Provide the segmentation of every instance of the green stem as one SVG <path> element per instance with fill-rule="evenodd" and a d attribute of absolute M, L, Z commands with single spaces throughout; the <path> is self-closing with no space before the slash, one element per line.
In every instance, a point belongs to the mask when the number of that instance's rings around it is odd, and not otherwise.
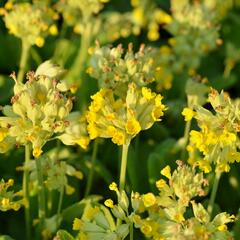
<path fill-rule="evenodd" d="M 207 209 L 211 219 L 212 216 L 212 213 L 215 201 L 218 188 L 219 182 L 221 175 L 220 171 L 219 173 L 218 171 L 215 175 L 215 176 L 212 189 L 210 199 L 208 206 L 208 209 Z"/>
<path fill-rule="evenodd" d="M 58 223 L 56 224 L 60 224 L 60 217 L 61 213 L 62 205 L 64 194 L 64 186 L 62 186 L 60 190 L 59 202 L 58 203 L 57 215 Z"/>
<path fill-rule="evenodd" d="M 79 80 L 79 85 L 81 85 L 82 78 L 81 78 L 84 67 L 87 57 L 88 53 L 88 49 L 90 46 L 91 42 L 92 28 L 92 24 L 90 23 L 89 22 L 86 26 L 84 31 L 81 36 L 81 39 L 79 51 L 78 50 L 77 56 L 73 64 L 70 74 L 75 82 L 77 77 Z"/>
<path fill-rule="evenodd" d="M 60 190 L 59 200 L 58 204 L 57 215 L 57 220 L 59 221 L 56 223 L 60 225 L 60 217 L 61 213 L 62 205 L 64 194 L 64 185 L 63 185 Z M 57 140 L 56 158 L 57 162 L 58 161 L 59 155 L 61 144 L 60 140 Z"/>
<path fill-rule="evenodd" d="M 186 147 L 188 143 L 189 138 L 189 134 L 191 126 L 191 120 L 189 121 L 187 121 L 185 125 L 184 135 L 183 139 L 184 137 L 184 140 L 181 153 L 181 160 L 184 161 L 186 157 Z"/>
<path fill-rule="evenodd" d="M 130 228 L 130 240 L 131 240 L 135 239 L 133 237 L 134 232 L 133 229 L 133 223 L 131 223 Z"/>
<path fill-rule="evenodd" d="M 84 197 L 87 197 L 89 194 L 91 190 L 92 186 L 93 178 L 94 174 L 94 170 L 95 166 L 96 158 L 98 150 L 98 140 L 95 140 L 93 148 L 93 151 L 91 159 L 91 164 L 90 169 L 89 176 L 87 180 L 86 190 L 85 191 Z"/>
<path fill-rule="evenodd" d="M 45 222 L 46 212 L 45 194 L 44 184 L 43 180 L 43 176 L 41 162 L 41 158 L 37 158 L 35 159 L 36 163 L 36 166 L 38 182 L 38 202 L 39 204 L 38 209 L 39 209 L 38 213 L 40 224 L 40 229 L 43 230 L 43 226 Z"/>
<path fill-rule="evenodd" d="M 120 191 L 123 190 L 124 190 L 125 186 L 126 176 L 127 160 L 128 150 L 129 144 L 124 144 L 122 148 L 122 152 L 121 165 L 120 175 L 119 182 L 119 187 Z"/>
<path fill-rule="evenodd" d="M 25 209 L 25 215 L 26 233 L 26 239 L 29 240 L 31 239 L 31 225 L 30 208 L 30 202 L 29 185 L 29 175 L 28 164 L 30 161 L 30 147 L 27 143 L 27 145 L 25 145 L 25 160 L 23 178 L 23 190 L 24 198 L 26 202 Z"/>
<path fill-rule="evenodd" d="M 22 48 L 20 61 L 19 72 L 18 70 L 17 81 L 19 82 L 23 82 L 24 74 L 26 66 L 29 53 L 30 47 L 30 45 L 24 41 L 22 41 Z"/>

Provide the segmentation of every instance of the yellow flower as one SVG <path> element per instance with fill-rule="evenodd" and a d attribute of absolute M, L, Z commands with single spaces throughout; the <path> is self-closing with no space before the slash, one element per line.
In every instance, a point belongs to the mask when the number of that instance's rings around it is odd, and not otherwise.
<path fill-rule="evenodd" d="M 7 128 L 0 128 L 0 142 L 2 142 L 5 138 L 7 136 L 8 130 Z"/>
<path fill-rule="evenodd" d="M 174 220 L 177 222 L 181 222 L 185 220 L 184 215 L 183 217 L 182 213 L 176 213 L 174 217 Z"/>
<path fill-rule="evenodd" d="M 220 231 L 227 231 L 227 226 L 224 224 L 223 224 L 217 227 L 219 228 L 216 228 Z"/>
<path fill-rule="evenodd" d="M 128 119 L 126 125 L 126 127 L 125 127 L 128 134 L 134 135 L 138 134 L 141 130 L 141 127 L 139 123 L 135 118 L 130 118 L 132 119 Z"/>
<path fill-rule="evenodd" d="M 111 199 L 107 199 L 106 201 L 105 199 L 104 205 L 110 208 L 113 208 L 114 206 L 114 204 L 112 200 Z"/>
<path fill-rule="evenodd" d="M 76 143 L 82 147 L 83 149 L 87 149 L 88 146 L 90 141 L 88 137 L 81 137 L 81 138 L 76 140 Z"/>
<path fill-rule="evenodd" d="M 166 167 L 162 169 L 160 173 L 164 176 L 168 178 L 169 179 L 171 179 L 171 169 L 169 165 L 166 166 Z"/>
<path fill-rule="evenodd" d="M 4 6 L 6 10 L 11 10 L 13 7 L 13 1 L 9 0 L 11 1 L 7 1 Z"/>
<path fill-rule="evenodd" d="M 143 233 L 147 236 L 149 236 L 152 232 L 152 228 L 150 224 L 145 223 L 141 228 L 142 233 Z"/>
<path fill-rule="evenodd" d="M 78 25 L 75 25 L 73 29 L 74 33 L 79 34 L 82 32 L 82 26 L 80 24 L 76 24 Z"/>
<path fill-rule="evenodd" d="M 143 97 L 147 100 L 150 100 L 156 96 L 156 94 L 154 93 L 152 93 L 151 89 L 144 87 L 142 89 L 142 93 Z"/>
<path fill-rule="evenodd" d="M 142 199 L 145 207 L 149 207 L 153 206 L 156 202 L 156 198 L 153 193 L 146 193 L 148 194 L 144 194 Z"/>
<path fill-rule="evenodd" d="M 3 198 L 1 202 L 1 205 L 5 208 L 9 208 L 10 206 L 10 202 L 9 198 Z"/>
<path fill-rule="evenodd" d="M 112 191 L 118 191 L 118 188 L 116 183 L 114 182 L 113 182 L 109 185 L 109 189 Z"/>
<path fill-rule="evenodd" d="M 50 34 L 54 36 L 58 35 L 58 29 L 56 25 L 54 24 L 50 26 L 48 30 Z"/>
<path fill-rule="evenodd" d="M 166 181 L 162 179 L 161 179 L 156 182 L 156 186 L 159 190 L 165 187 L 166 185 Z"/>
<path fill-rule="evenodd" d="M 75 218 L 73 222 L 73 225 L 72 229 L 75 230 L 80 230 L 82 226 L 83 223 L 82 222 L 79 218 Z"/>
<path fill-rule="evenodd" d="M 192 109 L 188 108 L 184 108 L 182 112 L 182 114 L 185 118 L 185 121 L 190 121 L 193 117 L 195 114 L 195 113 Z"/>
<path fill-rule="evenodd" d="M 150 41 L 154 41 L 158 40 L 160 36 L 158 28 L 153 28 L 149 29 L 147 36 Z"/>
<path fill-rule="evenodd" d="M 118 145 L 122 145 L 125 144 L 126 140 L 125 134 L 123 132 L 119 131 L 116 130 L 113 136 L 112 137 L 112 142 Z"/>
<path fill-rule="evenodd" d="M 42 47 L 43 46 L 45 42 L 44 38 L 40 37 L 38 37 L 35 39 L 35 43 L 38 47 Z"/>
<path fill-rule="evenodd" d="M 37 147 L 35 147 L 34 146 L 33 151 L 32 153 L 35 158 L 38 158 L 42 153 L 43 152 L 41 148 Z"/>
<path fill-rule="evenodd" d="M 73 194 L 75 192 L 75 188 L 69 185 L 66 185 L 65 189 L 66 187 L 66 194 L 69 195 Z"/>

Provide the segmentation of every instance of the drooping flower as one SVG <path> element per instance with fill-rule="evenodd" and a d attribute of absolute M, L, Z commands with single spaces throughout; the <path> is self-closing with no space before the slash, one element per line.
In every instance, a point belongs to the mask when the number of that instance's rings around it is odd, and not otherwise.
<path fill-rule="evenodd" d="M 162 96 L 154 93 L 149 89 L 145 87 L 139 89 L 134 83 L 128 84 L 128 90 L 125 99 L 117 98 L 114 94 L 113 90 L 109 89 L 102 89 L 91 97 L 93 101 L 91 103 L 86 117 L 88 122 L 88 131 L 91 139 L 94 139 L 98 137 L 111 138 L 115 144 L 122 145 L 131 141 L 141 130 L 145 130 L 151 127 L 156 121 L 160 121 L 166 109 L 165 105 L 162 104 Z"/>

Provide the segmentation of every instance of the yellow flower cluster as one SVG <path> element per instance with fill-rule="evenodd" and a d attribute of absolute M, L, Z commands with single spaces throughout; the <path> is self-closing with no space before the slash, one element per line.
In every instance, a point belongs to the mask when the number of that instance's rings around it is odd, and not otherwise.
<path fill-rule="evenodd" d="M 197 120 L 200 131 L 192 130 L 190 133 L 190 141 L 187 147 L 189 154 L 189 163 L 196 165 L 206 173 L 210 172 L 212 169 L 212 163 L 216 164 L 216 171 L 221 172 L 228 172 L 230 169 L 230 164 L 236 161 L 240 162 L 240 154 L 238 151 L 239 140 L 237 135 L 238 131 L 239 118 L 238 117 L 237 103 L 232 103 L 229 97 L 222 92 L 221 94 L 212 89 L 211 93 L 209 95 L 209 100 L 215 112 L 215 114 L 204 108 L 200 107 L 196 107 L 196 111 L 193 117 Z"/>
<path fill-rule="evenodd" d="M 69 123 L 69 124 L 65 129 L 63 133 L 57 137 L 66 145 L 74 145 L 76 144 L 80 146 L 84 149 L 86 149 L 87 148 L 90 141 L 87 130 L 87 124 L 85 116 L 81 116 L 79 112 L 73 112 L 69 114 L 69 115 L 66 119 Z"/>
<path fill-rule="evenodd" d="M 33 155 L 38 158 L 42 152 L 41 148 L 52 135 L 56 133 L 62 133 L 69 124 L 69 121 L 66 120 L 72 108 L 72 98 L 67 96 L 67 90 L 63 82 L 59 82 L 56 80 L 60 71 L 58 68 L 53 66 L 50 72 L 48 68 L 44 70 L 44 65 L 46 68 L 46 63 L 42 63 L 37 70 L 36 73 L 30 72 L 27 76 L 28 81 L 24 84 L 17 82 L 14 75 L 13 77 L 15 81 L 14 94 L 11 101 L 13 106 L 5 106 L 3 109 L 3 113 L 7 116 L 0 117 L 1 147 L 1 151 L 9 149 L 5 145 L 9 142 L 15 142 L 19 145 L 25 145 L 30 142 L 33 148 Z"/>
<path fill-rule="evenodd" d="M 86 117 L 88 122 L 88 131 L 91 139 L 94 139 L 98 137 L 111 138 L 115 144 L 122 145 L 130 142 L 141 130 L 145 130 L 151 127 L 156 121 L 160 121 L 166 108 L 162 103 L 162 96 L 154 93 L 147 87 L 139 88 L 133 83 L 128 85 L 127 95 L 125 99 L 115 98 L 113 90 L 109 89 L 102 89 L 97 93 L 91 97 L 93 101 L 89 107 L 89 110 Z"/>
<path fill-rule="evenodd" d="M 6 11 L 4 15 L 4 20 L 7 27 L 10 33 L 21 39 L 26 44 L 30 46 L 35 44 L 39 47 L 43 46 L 45 41 L 44 38 L 49 34 L 54 35 L 58 35 L 58 30 L 56 26 L 53 22 L 53 19 L 56 14 L 53 10 L 44 8 L 42 8 L 36 4 L 24 3 L 13 4 L 13 5 L 9 11 Z"/>
<path fill-rule="evenodd" d="M 14 183 L 14 181 L 13 179 L 9 179 L 6 183 L 3 179 L 0 182 L 0 209 L 1 211 L 5 211 L 13 209 L 13 210 L 18 211 L 23 203 L 23 200 L 16 200 L 14 199 L 17 194 L 12 191 L 8 191 L 8 188 L 12 187 Z"/>
<path fill-rule="evenodd" d="M 169 24 L 172 22 L 172 18 L 169 14 L 153 5 L 150 7 L 145 4 L 144 1 L 131 1 L 132 5 L 134 8 L 132 12 L 132 15 L 133 21 L 137 27 L 141 28 L 145 28 L 145 26 L 148 30 L 148 32 L 147 36 L 150 41 L 155 41 L 159 39 L 160 35 L 159 30 L 159 26 L 163 24 Z"/>
<path fill-rule="evenodd" d="M 192 200 L 194 197 L 201 196 L 204 194 L 203 188 L 207 183 L 202 174 L 196 173 L 193 168 L 183 165 L 183 162 L 178 161 L 178 167 L 172 174 L 169 165 L 162 169 L 161 174 L 168 178 L 168 183 L 162 179 L 156 182 L 156 185 L 159 190 L 159 195 L 154 195 L 153 193 L 149 193 L 141 195 L 133 192 L 131 200 L 134 211 L 132 218 L 136 228 L 139 228 L 146 238 L 155 240 L 174 239 L 214 239 L 217 237 L 222 237 L 222 239 L 226 239 L 231 236 L 227 229 L 227 223 L 234 221 L 236 218 L 225 213 L 220 213 L 211 221 L 209 214 L 200 203 L 196 203 Z M 193 212 L 193 217 L 186 217 L 185 214 L 187 210 L 191 205 Z"/>

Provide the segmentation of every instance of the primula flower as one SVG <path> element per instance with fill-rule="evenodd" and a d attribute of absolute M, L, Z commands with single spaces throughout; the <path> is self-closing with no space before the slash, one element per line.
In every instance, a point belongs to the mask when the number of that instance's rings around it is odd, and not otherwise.
<path fill-rule="evenodd" d="M 139 88 L 132 82 L 128 87 L 127 96 L 123 99 L 115 97 L 112 89 L 102 89 L 97 93 L 91 97 L 93 101 L 90 106 L 86 117 L 88 122 L 88 130 L 90 139 L 94 139 L 98 137 L 111 138 L 115 144 L 122 145 L 130 142 L 141 130 L 145 130 L 151 127 L 156 121 L 160 121 L 166 109 L 165 105 L 162 104 L 162 96 L 154 93 L 149 89 L 145 87 Z"/>
<path fill-rule="evenodd" d="M 5 14 L 4 19 L 6 26 L 9 30 L 9 32 L 22 40 L 26 45 L 26 43 L 30 46 L 35 44 L 40 47 L 44 45 L 44 38 L 47 34 L 48 26 L 53 22 L 53 18 L 54 12 L 48 10 L 44 8 L 40 8 L 40 6 L 36 4 L 22 3 L 13 4 L 12 8 L 7 10 Z M 53 28 L 50 28 L 49 31 L 53 33 Z M 53 26 L 55 25 L 50 25 Z"/>
<path fill-rule="evenodd" d="M 64 133 L 57 137 L 66 145 L 78 145 L 85 149 L 87 148 L 90 141 L 87 130 L 87 122 L 85 116 L 79 115 L 81 114 L 77 112 L 73 112 L 69 114 L 69 115 L 66 119 L 66 121 L 69 121 L 69 125 L 65 128 Z"/>
<path fill-rule="evenodd" d="M 196 107 L 196 112 L 194 116 L 201 130 L 192 130 L 190 133 L 190 141 L 187 147 L 189 154 L 189 163 L 199 166 L 206 173 L 210 171 L 212 163 L 216 165 L 215 170 L 221 172 L 228 172 L 230 169 L 230 164 L 236 161 L 240 162 L 240 155 L 238 151 L 239 140 L 237 134 L 239 130 L 240 117 L 238 111 L 238 102 L 234 102 L 222 92 L 220 95 L 216 90 L 212 89 L 209 95 L 209 101 L 215 113 L 213 113 L 202 107 Z"/>
<path fill-rule="evenodd" d="M 19 145 L 25 145 L 31 142 L 33 149 L 33 155 L 38 158 L 42 152 L 41 148 L 52 136 L 54 134 L 62 133 L 69 124 L 69 121 L 66 120 L 72 108 L 72 98 L 68 96 L 67 90 L 64 86 L 64 83 L 58 82 L 57 79 L 59 72 L 58 67 L 50 66 L 44 62 L 35 73 L 31 72 L 27 74 L 27 81 L 25 84 L 19 83 L 13 75 L 15 81 L 14 90 L 14 95 L 11 101 L 13 106 L 5 106 L 3 109 L 3 113 L 7 116 L 0 117 L 1 135 L 2 140 L 0 143 L 1 149 L 4 149 L 4 144 L 7 145 L 7 143 L 12 141 Z M 4 150 L 8 150 L 8 146 L 6 146 Z"/>

